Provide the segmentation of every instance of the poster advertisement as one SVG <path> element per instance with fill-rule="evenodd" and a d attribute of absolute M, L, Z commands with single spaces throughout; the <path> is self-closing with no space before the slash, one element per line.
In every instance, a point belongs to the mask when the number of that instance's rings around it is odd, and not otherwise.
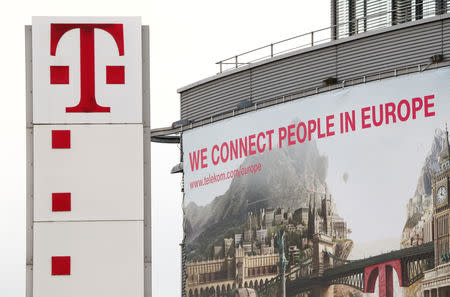
<path fill-rule="evenodd" d="M 311 294 L 318 296 L 362 296 L 375 290 L 387 290 L 386 296 L 422 296 L 422 290 L 415 288 L 423 279 L 423 271 L 433 267 L 432 263 L 445 264 L 449 250 L 448 233 L 448 181 L 450 174 L 446 125 L 450 120 L 450 68 L 390 78 L 319 94 L 257 110 L 183 132 L 184 190 L 184 219 L 186 262 L 186 296 L 224 296 L 238 288 L 254 288 L 259 296 L 277 296 L 280 289 L 281 257 L 286 263 L 286 295 Z M 416 276 L 407 269 L 411 263 L 404 256 L 416 252 L 423 266 Z M 376 279 L 390 260 L 386 271 L 392 274 L 391 284 L 383 287 Z M 351 275 L 343 273 L 349 264 L 361 270 Z M 434 254 L 425 254 L 419 246 L 434 248 Z M 328 293 L 315 294 L 319 286 Z M 385 260 L 377 260 L 376 255 L 384 255 Z M 311 279 L 322 280 L 313 284 Z"/>

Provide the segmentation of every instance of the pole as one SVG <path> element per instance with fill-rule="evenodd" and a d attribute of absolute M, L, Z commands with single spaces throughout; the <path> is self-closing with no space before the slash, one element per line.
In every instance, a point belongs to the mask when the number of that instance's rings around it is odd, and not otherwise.
<path fill-rule="evenodd" d="M 281 296 L 279 297 L 286 297 L 286 276 L 285 278 L 286 268 L 288 262 L 285 257 L 284 246 L 284 230 L 281 230 L 277 232 L 277 239 L 279 254 L 280 261 L 278 263 L 280 269 L 281 277 Z"/>

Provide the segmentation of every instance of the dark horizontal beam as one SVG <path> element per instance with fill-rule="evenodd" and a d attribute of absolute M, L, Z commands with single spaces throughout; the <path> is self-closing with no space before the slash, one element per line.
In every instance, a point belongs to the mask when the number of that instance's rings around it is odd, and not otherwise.
<path fill-rule="evenodd" d="M 157 136 L 167 136 L 169 135 L 181 133 L 183 131 L 181 127 L 174 128 L 170 127 L 161 127 L 163 128 L 159 128 L 151 129 L 151 133 L 152 137 Z"/>
<path fill-rule="evenodd" d="M 151 140 L 152 142 L 161 143 L 180 143 L 180 136 L 151 136 Z"/>

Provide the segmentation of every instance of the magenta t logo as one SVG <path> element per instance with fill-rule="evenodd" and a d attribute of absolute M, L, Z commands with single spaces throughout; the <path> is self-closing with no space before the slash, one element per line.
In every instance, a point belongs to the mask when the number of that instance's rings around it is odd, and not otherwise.
<path fill-rule="evenodd" d="M 109 33 L 115 40 L 120 56 L 124 56 L 123 24 L 51 24 L 51 38 L 50 55 L 55 56 L 58 44 L 62 36 L 67 32 L 74 29 L 80 29 L 80 80 L 81 84 L 80 88 L 81 97 L 77 106 L 70 107 L 66 107 L 66 112 L 72 113 L 79 112 L 85 113 L 98 112 L 110 112 L 110 107 L 104 107 L 97 104 L 95 94 L 95 59 L 94 36 L 94 29 L 100 29 Z M 50 84 L 69 84 L 69 66 L 50 66 Z M 124 84 L 125 80 L 124 75 L 124 66 L 106 66 L 106 84 Z"/>

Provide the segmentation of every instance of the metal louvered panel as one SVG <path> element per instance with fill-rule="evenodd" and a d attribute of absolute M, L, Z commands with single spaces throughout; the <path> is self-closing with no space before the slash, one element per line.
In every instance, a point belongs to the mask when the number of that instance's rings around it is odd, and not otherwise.
<path fill-rule="evenodd" d="M 353 41 L 338 45 L 337 52 L 337 63 L 338 79 L 343 80 L 384 71 L 392 69 L 415 65 L 422 63 L 427 63 L 430 56 L 441 53 L 441 21 L 434 22 L 384 33 Z"/>
<path fill-rule="evenodd" d="M 443 42 L 442 46 L 443 48 L 443 52 L 444 58 L 449 57 L 450 57 L 450 19 L 444 19 L 443 22 L 443 31 L 442 29 Z M 450 3 L 449 6 L 450 8 Z"/>
<path fill-rule="evenodd" d="M 444 61 L 450 57 L 450 14 L 408 23 L 384 29 L 377 32 L 368 32 L 363 35 L 356 35 L 347 40 L 343 39 L 324 45 L 288 54 L 284 56 L 267 60 L 212 77 L 181 89 L 181 118 L 195 121 L 233 110 L 240 101 L 251 99 L 255 103 L 277 98 L 298 92 L 322 86 L 322 81 L 329 77 L 336 77 L 340 82 L 406 67 L 411 67 L 429 63 L 429 58 L 435 54 L 444 54 Z"/>
<path fill-rule="evenodd" d="M 257 67 L 252 70 L 252 98 L 254 102 L 259 102 L 285 94 L 289 94 L 307 88 L 315 87 L 321 85 L 324 78 L 336 75 L 335 63 L 336 59 L 334 47 L 330 47 L 291 57 Z"/>
<path fill-rule="evenodd" d="M 232 108 L 240 101 L 250 99 L 250 75 L 248 71 L 244 71 L 231 75 L 225 77 L 219 80 L 215 80 L 183 92 L 181 99 L 181 115 L 182 119 L 198 119 L 207 117 L 221 110 L 228 110 Z"/>

